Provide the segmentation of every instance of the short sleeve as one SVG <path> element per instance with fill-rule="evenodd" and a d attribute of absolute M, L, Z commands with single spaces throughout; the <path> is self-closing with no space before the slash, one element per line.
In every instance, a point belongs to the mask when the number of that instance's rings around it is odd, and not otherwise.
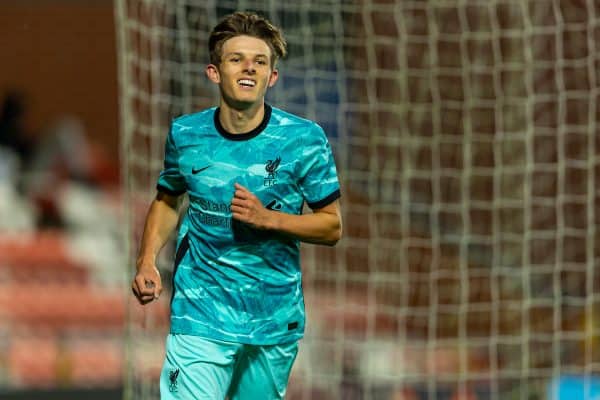
<path fill-rule="evenodd" d="M 321 208 L 331 203 L 340 197 L 340 187 L 334 158 L 331 147 L 322 128 L 314 123 L 302 150 L 302 158 L 300 176 L 300 189 L 305 200 L 311 209 L 316 209 Z"/>
<path fill-rule="evenodd" d="M 172 125 L 166 140 L 165 147 L 164 166 L 157 181 L 157 190 L 172 195 L 182 195 L 186 190 L 186 185 L 184 177 L 181 173 L 179 166 L 179 161 L 180 155 L 173 136 L 173 128 Z"/>

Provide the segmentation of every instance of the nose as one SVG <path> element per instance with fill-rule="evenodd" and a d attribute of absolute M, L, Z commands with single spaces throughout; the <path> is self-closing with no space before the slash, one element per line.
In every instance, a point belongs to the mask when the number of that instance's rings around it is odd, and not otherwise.
<path fill-rule="evenodd" d="M 255 71 L 255 65 L 253 60 L 246 60 L 244 63 L 244 70 L 248 72 L 254 73 Z"/>

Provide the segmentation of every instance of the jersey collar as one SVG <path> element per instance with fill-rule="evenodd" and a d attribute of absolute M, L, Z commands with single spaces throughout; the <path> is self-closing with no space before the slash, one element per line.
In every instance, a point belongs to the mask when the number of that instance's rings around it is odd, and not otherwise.
<path fill-rule="evenodd" d="M 214 124 L 218 132 L 225 138 L 231 140 L 238 141 L 242 141 L 251 139 L 255 137 L 263 131 L 267 126 L 270 120 L 272 112 L 272 108 L 269 104 L 265 103 L 265 109 L 263 119 L 259 125 L 251 131 L 243 133 L 235 134 L 229 132 L 224 128 L 220 122 L 219 118 L 220 108 L 215 108 L 214 119 Z"/>

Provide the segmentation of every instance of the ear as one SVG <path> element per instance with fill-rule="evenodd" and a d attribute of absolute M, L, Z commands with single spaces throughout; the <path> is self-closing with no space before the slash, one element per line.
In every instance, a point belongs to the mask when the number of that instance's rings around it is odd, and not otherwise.
<path fill-rule="evenodd" d="M 268 86 L 269 87 L 273 87 L 277 81 L 278 79 L 278 70 L 274 68 L 269 79 Z"/>
<path fill-rule="evenodd" d="M 213 64 L 210 64 L 206 66 L 205 72 L 208 78 L 214 83 L 220 83 L 220 74 L 217 66 Z"/>

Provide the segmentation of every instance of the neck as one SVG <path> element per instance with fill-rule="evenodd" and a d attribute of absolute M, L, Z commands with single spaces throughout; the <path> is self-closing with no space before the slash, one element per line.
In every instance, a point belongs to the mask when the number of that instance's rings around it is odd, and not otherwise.
<path fill-rule="evenodd" d="M 224 101 L 220 101 L 220 105 L 219 120 L 223 128 L 230 133 L 235 134 L 240 134 L 249 132 L 259 126 L 263 119 L 265 111 L 264 102 L 252 106 L 242 110 L 233 108 Z"/>

